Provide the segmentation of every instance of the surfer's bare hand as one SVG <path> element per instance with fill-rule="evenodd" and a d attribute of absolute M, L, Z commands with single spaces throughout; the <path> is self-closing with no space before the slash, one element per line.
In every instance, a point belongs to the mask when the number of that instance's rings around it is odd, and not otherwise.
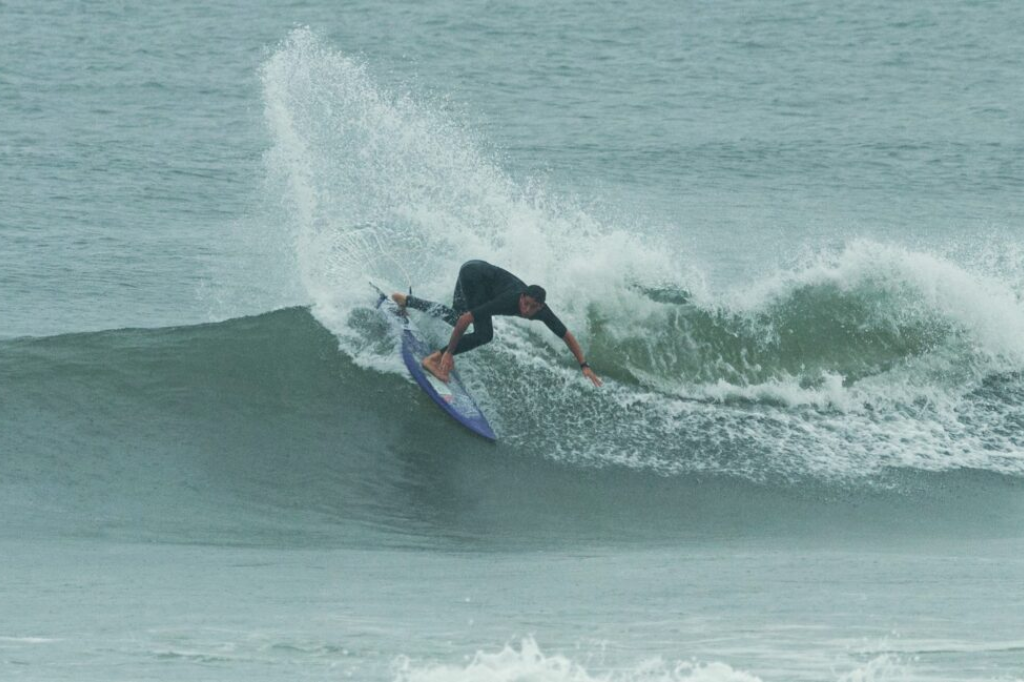
<path fill-rule="evenodd" d="M 595 387 L 601 387 L 603 383 L 601 379 L 596 375 L 592 369 L 588 366 L 583 368 L 583 374 L 593 383 Z"/>

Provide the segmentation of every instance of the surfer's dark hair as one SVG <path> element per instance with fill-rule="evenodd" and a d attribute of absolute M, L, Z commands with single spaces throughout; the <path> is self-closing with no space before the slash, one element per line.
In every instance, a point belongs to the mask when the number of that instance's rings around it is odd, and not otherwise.
<path fill-rule="evenodd" d="M 546 290 L 538 285 L 534 284 L 528 286 L 523 293 L 524 295 L 536 300 L 539 304 L 544 304 L 546 299 Z"/>

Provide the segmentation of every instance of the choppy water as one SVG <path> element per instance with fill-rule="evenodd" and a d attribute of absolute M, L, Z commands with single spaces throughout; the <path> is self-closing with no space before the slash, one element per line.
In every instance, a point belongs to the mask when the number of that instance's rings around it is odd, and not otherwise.
<path fill-rule="evenodd" d="M 1024 260 L 1020 8 L 1018 4 L 732 3 L 550 5 L 298 3 L 267 9 L 232 3 L 140 7 L 118 2 L 0 4 L 0 546 L 0 669 L 11 679 L 752 680 L 1024 680 L 1024 409 Z M 459 362 L 501 438 L 495 447 L 456 429 L 409 382 L 365 284 L 368 279 L 443 299 L 461 262 L 482 257 L 548 287 L 550 303 L 580 339 L 606 387 L 589 387 L 558 340 L 517 321 L 498 320 L 496 342 Z"/>

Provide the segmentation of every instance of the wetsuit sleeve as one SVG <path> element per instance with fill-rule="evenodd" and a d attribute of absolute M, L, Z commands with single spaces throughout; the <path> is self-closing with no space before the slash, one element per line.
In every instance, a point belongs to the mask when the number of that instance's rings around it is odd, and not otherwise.
<path fill-rule="evenodd" d="M 540 320 L 556 335 L 560 338 L 564 338 L 567 332 L 567 328 L 551 310 L 549 307 L 545 307 L 536 314 L 534 319 Z"/>

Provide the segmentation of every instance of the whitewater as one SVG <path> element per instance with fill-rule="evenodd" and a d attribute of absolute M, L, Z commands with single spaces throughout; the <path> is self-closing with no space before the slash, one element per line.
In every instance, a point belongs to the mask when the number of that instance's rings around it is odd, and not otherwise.
<path fill-rule="evenodd" d="M 594 7 L 311 3 L 280 7 L 8 3 L 0 7 L 0 283 L 0 677 L 27 680 L 237 680 L 540 681 L 1024 680 L 1024 239 L 1021 225 L 1021 100 L 1017 5 L 902 7 L 735 0 L 722 4 L 597 3 Z M 494 342 L 459 359 L 460 371 L 500 436 L 495 446 L 462 431 L 425 399 L 406 372 L 368 281 L 447 303 L 460 263 L 480 257 L 541 285 L 606 385 L 588 383 L 560 341 L 539 325 L 499 317 Z M 450 328 L 418 315 L 426 337 L 443 345 Z"/>

